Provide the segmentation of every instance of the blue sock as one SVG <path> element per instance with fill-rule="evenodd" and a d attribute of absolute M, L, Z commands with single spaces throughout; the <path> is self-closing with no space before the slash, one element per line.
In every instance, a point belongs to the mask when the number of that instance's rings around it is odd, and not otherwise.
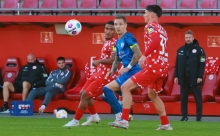
<path fill-rule="evenodd" d="M 102 95 L 102 99 L 107 103 L 109 104 L 108 100 L 107 99 L 104 95 Z M 122 95 L 121 91 L 116 91 L 116 93 L 120 95 L 121 97 Z M 120 110 L 122 113 L 122 106 L 120 106 Z M 113 110 L 114 114 L 116 114 L 118 113 L 115 113 Z M 121 105 L 121 104 L 120 103 L 120 105 Z"/>
<path fill-rule="evenodd" d="M 107 103 L 109 103 L 107 99 L 104 95 L 102 95 L 102 99 Z"/>
<path fill-rule="evenodd" d="M 106 98 L 112 109 L 114 113 L 115 114 L 116 114 L 122 111 L 122 107 L 120 103 L 119 103 L 117 98 L 111 89 L 110 89 L 106 87 L 104 87 L 103 90 L 104 93 Z"/>

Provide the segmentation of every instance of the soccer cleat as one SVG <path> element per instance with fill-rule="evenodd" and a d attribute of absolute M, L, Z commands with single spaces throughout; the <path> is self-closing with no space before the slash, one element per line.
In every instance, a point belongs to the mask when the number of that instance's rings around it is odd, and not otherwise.
<path fill-rule="evenodd" d="M 0 113 L 10 113 L 9 109 L 8 108 L 3 106 L 0 110 Z"/>
<path fill-rule="evenodd" d="M 101 120 L 99 116 L 97 114 L 94 118 L 94 116 L 87 117 L 87 121 L 83 123 L 82 122 L 82 126 L 88 126 L 95 122 L 95 123 L 99 123 L 100 119 Z"/>
<path fill-rule="evenodd" d="M 64 127 L 68 127 L 79 126 L 79 122 L 74 119 L 68 122 L 68 123 L 63 126 Z"/>
<path fill-rule="evenodd" d="M 129 124 L 128 121 L 123 120 L 119 120 L 119 121 L 107 123 L 112 127 L 115 128 L 119 128 L 128 129 L 129 128 Z"/>
<path fill-rule="evenodd" d="M 155 129 L 158 130 L 173 130 L 172 126 L 168 125 L 160 125 L 159 128 Z"/>

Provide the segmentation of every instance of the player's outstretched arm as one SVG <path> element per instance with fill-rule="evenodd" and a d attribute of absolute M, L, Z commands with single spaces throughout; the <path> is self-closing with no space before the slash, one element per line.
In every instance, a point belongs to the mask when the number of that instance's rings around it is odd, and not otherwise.
<path fill-rule="evenodd" d="M 97 60 L 99 64 L 100 63 L 103 64 L 112 65 L 112 64 L 114 60 L 116 55 L 114 54 L 116 53 L 112 53 L 110 58 L 108 59 L 101 60 Z"/>

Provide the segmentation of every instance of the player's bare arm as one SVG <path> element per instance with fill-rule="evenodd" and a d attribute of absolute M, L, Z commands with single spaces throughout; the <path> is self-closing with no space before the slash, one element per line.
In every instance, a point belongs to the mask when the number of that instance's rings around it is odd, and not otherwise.
<path fill-rule="evenodd" d="M 131 61 L 127 67 L 120 69 L 118 73 L 120 74 L 124 74 L 123 73 L 128 71 L 137 63 L 139 59 L 142 55 L 142 54 L 138 45 L 137 44 L 133 46 L 132 49 L 132 50 L 134 53 Z"/>
<path fill-rule="evenodd" d="M 107 77 L 111 75 L 112 76 L 116 70 L 117 70 L 119 65 L 121 61 L 119 57 L 117 56 L 115 56 L 114 62 L 113 62 L 111 70 L 106 74 L 106 78 Z"/>
<path fill-rule="evenodd" d="M 100 63 L 103 64 L 112 65 L 113 62 L 115 58 L 115 54 L 117 53 L 112 53 L 110 59 L 100 60 L 94 60 L 93 62 L 93 66 L 96 66 L 100 64 Z"/>
<path fill-rule="evenodd" d="M 142 55 L 142 54 L 138 45 L 135 45 L 132 49 L 132 50 L 134 53 L 132 59 L 130 63 L 131 66 L 134 66 L 138 61 Z"/>

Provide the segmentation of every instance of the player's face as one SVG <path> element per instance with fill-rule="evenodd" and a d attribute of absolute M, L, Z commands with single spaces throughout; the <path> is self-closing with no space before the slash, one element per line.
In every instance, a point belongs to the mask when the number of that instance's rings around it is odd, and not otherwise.
<path fill-rule="evenodd" d="M 65 61 L 64 60 L 61 60 L 57 61 L 57 64 L 58 68 L 63 69 L 66 65 Z"/>
<path fill-rule="evenodd" d="M 150 11 L 149 13 L 146 9 L 145 12 L 145 14 L 143 15 L 145 23 L 148 23 L 150 19 Z"/>
<path fill-rule="evenodd" d="M 120 35 L 124 34 L 126 31 L 127 24 L 122 20 L 124 19 L 115 19 L 114 22 L 114 26 L 117 34 Z"/>
<path fill-rule="evenodd" d="M 151 12 L 150 12 L 147 10 L 145 10 L 145 14 L 143 15 L 145 23 L 149 23 L 150 20 L 155 17 L 155 13 Z"/>
<path fill-rule="evenodd" d="M 105 39 L 108 40 L 114 37 L 115 34 L 115 30 L 114 25 L 106 24 L 105 29 L 104 33 L 105 31 Z"/>
<path fill-rule="evenodd" d="M 34 63 L 36 59 L 35 56 L 31 55 L 27 56 L 27 62 L 30 63 Z"/>
<path fill-rule="evenodd" d="M 187 44 L 193 43 L 194 37 L 192 34 L 186 34 L 185 36 L 185 40 Z"/>

